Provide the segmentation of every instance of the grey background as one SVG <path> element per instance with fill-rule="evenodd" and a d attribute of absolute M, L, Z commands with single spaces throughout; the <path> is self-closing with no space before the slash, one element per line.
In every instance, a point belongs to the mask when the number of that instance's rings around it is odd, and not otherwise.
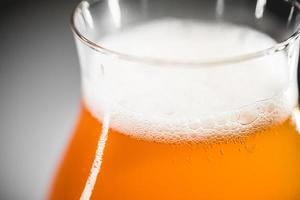
<path fill-rule="evenodd" d="M 30 1 L 26 0 L 20 1 L 6 0 L 0 2 L 0 82 L 0 199 L 22 199 L 27 200 L 44 199 L 49 183 L 62 151 L 73 128 L 78 110 L 80 89 L 79 69 L 76 51 L 69 25 L 70 13 L 78 1 L 71 0 L 65 1 L 54 0 L 50 1 Z"/>

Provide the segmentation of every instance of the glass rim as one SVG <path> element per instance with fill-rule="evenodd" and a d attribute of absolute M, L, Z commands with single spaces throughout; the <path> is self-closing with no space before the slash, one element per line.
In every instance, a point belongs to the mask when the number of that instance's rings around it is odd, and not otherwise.
<path fill-rule="evenodd" d="M 198 66 L 215 66 L 241 62 L 246 61 L 265 56 L 274 54 L 274 53 L 282 51 L 288 48 L 289 44 L 298 39 L 300 35 L 300 26 L 286 39 L 280 42 L 278 42 L 270 47 L 248 53 L 218 58 L 211 58 L 207 60 L 191 61 L 184 61 L 178 60 L 174 61 L 167 59 L 140 56 L 128 54 L 110 49 L 105 47 L 89 38 L 83 35 L 77 28 L 75 24 L 75 16 L 77 11 L 82 3 L 89 1 L 81 0 L 73 10 L 71 14 L 70 24 L 73 35 L 77 38 L 87 46 L 96 51 L 104 55 L 110 56 L 118 59 L 123 60 L 153 65 L 168 66 L 189 66 L 193 67 Z M 300 3 L 296 1 L 293 1 L 294 6 L 300 11 Z M 290 0 L 283 0 L 288 2 Z M 92 3 L 98 2 L 97 0 Z"/>

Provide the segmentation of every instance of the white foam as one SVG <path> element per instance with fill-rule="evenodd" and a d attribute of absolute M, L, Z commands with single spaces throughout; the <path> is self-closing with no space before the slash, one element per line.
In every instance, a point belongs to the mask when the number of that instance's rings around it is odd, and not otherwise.
<path fill-rule="evenodd" d="M 243 134 L 286 119 L 296 104 L 297 100 L 297 86 L 290 81 L 288 61 L 285 54 L 280 52 L 258 59 L 215 67 L 198 67 L 194 68 L 153 66 L 145 64 L 131 62 L 91 53 L 85 66 L 82 66 L 83 76 L 83 93 L 85 102 L 92 113 L 101 121 L 106 112 L 111 114 L 110 127 L 123 133 L 136 137 L 163 142 L 197 141 L 213 137 Z M 218 24 L 170 19 L 165 19 L 148 23 L 130 28 L 118 34 L 108 36 L 99 41 L 102 45 L 114 50 L 138 56 L 190 61 L 194 61 L 233 56 L 256 51 L 272 46 L 275 42 L 272 38 L 255 30 L 241 26 L 229 24 Z"/>

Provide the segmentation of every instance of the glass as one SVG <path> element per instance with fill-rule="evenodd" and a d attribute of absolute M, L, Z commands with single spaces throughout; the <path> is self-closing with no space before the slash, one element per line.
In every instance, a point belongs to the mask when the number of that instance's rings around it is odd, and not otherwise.
<path fill-rule="evenodd" d="M 82 80 L 82 97 L 81 112 L 77 126 L 65 153 L 51 188 L 49 199 L 173 199 L 300 199 L 300 137 L 297 125 L 299 119 L 297 71 L 299 48 L 299 5 L 298 1 L 234 0 L 148 0 L 100 0 L 98 1 L 82 1 L 74 10 L 71 22 L 80 61 Z"/>

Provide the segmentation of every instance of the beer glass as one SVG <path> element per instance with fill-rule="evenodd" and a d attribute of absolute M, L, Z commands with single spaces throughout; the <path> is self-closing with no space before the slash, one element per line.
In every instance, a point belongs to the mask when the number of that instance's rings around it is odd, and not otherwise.
<path fill-rule="evenodd" d="M 82 93 L 81 111 L 79 120 L 59 167 L 51 188 L 49 199 L 100 199 L 104 200 L 167 199 L 231 199 L 291 200 L 300 199 L 300 138 L 297 121 L 299 121 L 297 71 L 299 48 L 299 1 L 282 0 L 136 0 L 93 0 L 81 2 L 75 9 L 72 16 L 71 25 L 77 47 L 81 69 Z"/>

